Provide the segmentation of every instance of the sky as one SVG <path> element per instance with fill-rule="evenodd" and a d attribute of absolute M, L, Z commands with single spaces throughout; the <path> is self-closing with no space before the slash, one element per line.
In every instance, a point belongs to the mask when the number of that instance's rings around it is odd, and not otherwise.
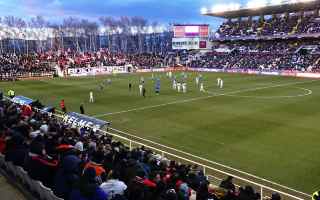
<path fill-rule="evenodd" d="M 0 0 L 0 16 L 12 15 L 24 18 L 30 18 L 39 15 L 43 16 L 50 21 L 59 22 L 64 17 L 73 16 L 92 20 L 96 20 L 101 16 L 112 16 L 116 17 L 123 16 L 141 16 L 147 19 L 151 22 L 156 21 L 161 24 L 176 23 L 208 23 L 214 28 L 218 27 L 222 21 L 221 19 L 204 16 L 201 16 L 200 11 L 202 7 L 211 7 L 216 4 L 220 4 L 226 2 L 226 0 Z M 235 0 L 231 2 L 240 3 L 245 0 Z"/>

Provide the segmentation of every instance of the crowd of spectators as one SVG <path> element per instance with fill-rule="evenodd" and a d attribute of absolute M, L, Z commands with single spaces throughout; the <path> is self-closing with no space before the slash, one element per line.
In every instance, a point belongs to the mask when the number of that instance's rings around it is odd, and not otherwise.
<path fill-rule="evenodd" d="M 4 54 L 0 55 L 0 75 L 1 79 L 5 79 L 7 77 L 13 77 L 29 73 L 53 73 L 55 70 L 54 66 L 59 66 L 63 70 L 70 68 L 90 67 L 107 66 L 122 66 L 130 64 L 138 68 L 143 68 L 162 67 L 164 64 L 164 56 L 153 54 L 132 54 L 112 53 L 106 50 L 101 50 L 101 51 L 90 53 L 81 53 L 69 51 L 63 51 L 54 52 L 50 51 L 43 53 L 36 53 L 16 55 L 17 54 Z"/>
<path fill-rule="evenodd" d="M 40 56 L 35 54 L 24 55 L 6 54 L 1 54 L 0 57 L 0 80 L 11 78 L 29 73 L 48 73 L 52 72 L 52 67 L 51 69 L 50 64 L 47 60 Z"/>
<path fill-rule="evenodd" d="M 0 152 L 5 155 L 5 160 L 25 169 L 32 179 L 40 181 L 46 186 L 51 188 L 58 197 L 68 200 L 153 200 L 207 200 L 211 199 L 238 200 L 256 200 L 261 196 L 250 186 L 239 188 L 235 187 L 230 176 L 217 187 L 210 184 L 200 167 L 182 164 L 162 157 L 143 147 L 136 148 L 131 150 L 120 142 L 114 141 L 112 137 L 84 129 L 72 127 L 61 122 L 56 117 L 34 110 L 29 106 L 20 106 L 4 99 L 0 104 Z M 274 194 L 273 200 L 280 200 L 280 195 Z"/>
<path fill-rule="evenodd" d="M 319 72 L 320 66 L 320 60 L 319 41 L 315 40 L 309 41 L 286 41 L 254 41 L 224 42 L 216 44 L 213 48 L 213 51 L 200 56 L 194 56 L 188 64 L 188 66 L 194 67 L 207 68 L 232 69 L 249 69 L 272 70 L 293 70 L 315 72 Z"/>
<path fill-rule="evenodd" d="M 163 67 L 163 61 L 164 57 L 160 55 L 152 54 L 134 54 L 114 53 L 107 50 L 100 50 L 102 51 L 95 52 L 89 53 L 91 52 L 83 53 L 69 52 L 65 52 L 59 55 L 55 60 L 61 68 L 72 67 L 70 68 L 86 67 L 109 66 L 123 66 L 129 64 L 133 65 L 133 66 L 138 68 L 142 68 Z"/>
<path fill-rule="evenodd" d="M 219 37 L 228 37 L 251 36 L 267 36 L 280 35 L 301 34 L 320 33 L 320 17 L 316 14 L 306 14 L 303 16 L 297 13 L 293 13 L 289 15 L 284 14 L 279 16 L 275 15 L 267 19 L 252 19 L 233 20 L 229 20 L 223 23 L 218 30 L 217 33 Z"/>

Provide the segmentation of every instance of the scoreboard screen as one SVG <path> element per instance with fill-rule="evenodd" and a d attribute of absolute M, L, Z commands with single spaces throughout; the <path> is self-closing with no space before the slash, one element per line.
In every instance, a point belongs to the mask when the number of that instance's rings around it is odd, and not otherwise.
<path fill-rule="evenodd" d="M 190 37 L 208 37 L 209 35 L 209 25 L 174 25 L 174 36 L 175 38 Z"/>

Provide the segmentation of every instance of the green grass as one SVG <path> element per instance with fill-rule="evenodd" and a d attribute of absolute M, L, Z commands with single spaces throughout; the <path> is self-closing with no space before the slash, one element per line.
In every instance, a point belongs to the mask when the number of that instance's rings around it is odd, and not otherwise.
<path fill-rule="evenodd" d="M 319 146 L 320 136 L 320 127 L 318 123 L 320 116 L 320 81 L 313 81 L 309 79 L 231 74 L 204 73 L 205 88 L 213 94 L 230 93 L 235 96 L 218 95 L 214 97 L 123 113 L 105 116 L 100 118 L 112 122 L 113 127 L 202 157 L 228 165 L 302 191 L 309 193 L 319 189 L 320 181 L 320 150 Z M 61 98 L 65 99 L 68 110 L 79 112 L 79 104 L 84 102 L 87 115 L 96 115 L 173 102 L 192 98 L 205 97 L 211 95 L 206 93 L 200 93 L 194 83 L 195 74 L 188 74 L 188 94 L 178 93 L 172 90 L 169 79 L 163 74 L 155 74 L 161 77 L 161 93 L 158 97 L 153 91 L 153 84 L 150 74 L 145 74 L 147 89 L 147 98 L 138 97 L 138 83 L 140 75 L 119 75 L 112 78 L 112 85 L 106 87 L 103 91 L 99 91 L 97 86 L 107 77 L 58 79 L 38 81 L 20 81 L 13 83 L 0 83 L 0 88 L 5 91 L 9 89 L 14 89 L 16 93 L 36 99 L 40 99 L 43 103 L 57 106 Z M 296 96 L 307 92 L 296 87 L 306 88 L 312 90 L 312 95 L 289 98 L 276 98 L 280 96 Z M 225 88 L 221 91 L 215 87 L 217 76 L 224 78 Z M 89 90 L 93 90 L 96 100 L 95 104 L 88 104 Z M 133 84 L 134 90 L 129 94 L 128 87 L 129 79 Z M 288 84 L 283 86 L 268 88 L 273 85 Z M 256 90 L 244 91 L 250 88 L 261 88 Z M 302 82 L 299 84 L 290 84 L 290 83 Z M 240 90 L 244 92 L 233 93 Z"/>

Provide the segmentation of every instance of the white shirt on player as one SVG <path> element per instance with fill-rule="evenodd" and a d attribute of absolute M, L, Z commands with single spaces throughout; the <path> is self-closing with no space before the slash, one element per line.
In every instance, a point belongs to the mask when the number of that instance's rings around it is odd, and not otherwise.
<path fill-rule="evenodd" d="M 140 96 L 142 96 L 143 90 L 143 85 L 141 84 L 139 84 L 139 90 Z"/>
<path fill-rule="evenodd" d="M 91 91 L 90 90 L 89 97 L 89 102 L 92 103 L 94 102 L 93 92 Z"/>
<path fill-rule="evenodd" d="M 182 86 L 183 93 L 186 93 L 187 91 L 187 84 L 185 83 L 183 83 Z"/>
<path fill-rule="evenodd" d="M 177 91 L 180 92 L 181 90 L 181 83 L 178 82 L 177 85 Z"/>
<path fill-rule="evenodd" d="M 176 80 L 173 80 L 173 84 L 172 87 L 175 91 L 177 89 L 177 85 Z"/>
<path fill-rule="evenodd" d="M 204 86 L 202 82 L 200 85 L 200 92 L 204 92 L 205 90 L 204 91 Z"/>
<path fill-rule="evenodd" d="M 199 77 L 197 77 L 195 79 L 197 87 L 199 84 Z"/>
<path fill-rule="evenodd" d="M 221 78 L 217 78 L 217 86 L 220 87 L 220 83 L 222 79 Z"/>
<path fill-rule="evenodd" d="M 223 80 L 221 78 L 220 83 L 220 89 L 222 89 L 224 84 Z"/>

